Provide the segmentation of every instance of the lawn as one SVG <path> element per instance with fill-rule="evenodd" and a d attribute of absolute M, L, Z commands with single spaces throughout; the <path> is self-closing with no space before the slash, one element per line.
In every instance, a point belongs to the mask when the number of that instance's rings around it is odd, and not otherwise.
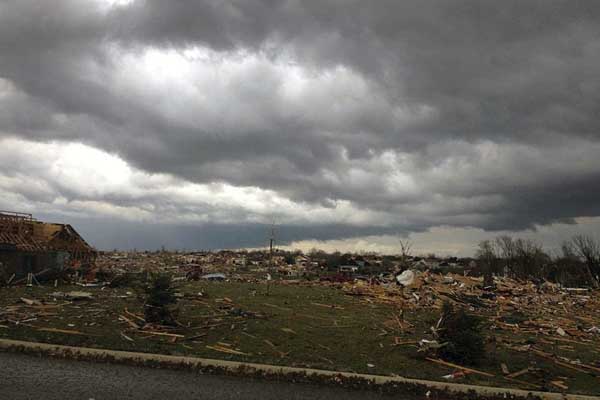
<path fill-rule="evenodd" d="M 143 324 L 142 299 L 133 288 L 84 288 L 93 294 L 93 300 L 70 301 L 52 296 L 53 291 L 66 292 L 83 289 L 77 286 L 0 288 L 0 337 L 49 343 L 144 352 L 150 352 L 333 370 L 440 380 L 454 369 L 428 361 L 418 350 L 417 340 L 433 338 L 430 328 L 439 318 L 439 310 L 435 307 L 407 308 L 400 319 L 401 310 L 396 305 L 377 302 L 358 296 L 349 296 L 337 286 L 318 284 L 271 284 L 268 291 L 265 283 L 221 282 L 184 282 L 177 287 L 183 296 L 178 302 L 180 327 L 169 332 L 153 330 L 154 334 L 134 327 Z M 558 380 L 566 384 L 570 393 L 600 394 L 600 380 L 589 371 L 585 373 L 570 366 L 561 366 L 539 354 L 526 350 L 528 345 L 535 344 L 537 348 L 554 355 L 578 359 L 590 365 L 598 365 L 600 341 L 583 342 L 548 338 L 530 330 L 516 331 L 494 328 L 487 326 L 486 360 L 473 368 L 495 375 L 490 377 L 473 374 L 460 378 L 456 382 L 536 389 L 559 390 L 549 382 Z M 534 369 L 512 380 L 502 376 L 502 362 L 514 373 L 529 367 Z M 20 298 L 39 300 L 44 304 L 25 305 Z"/>

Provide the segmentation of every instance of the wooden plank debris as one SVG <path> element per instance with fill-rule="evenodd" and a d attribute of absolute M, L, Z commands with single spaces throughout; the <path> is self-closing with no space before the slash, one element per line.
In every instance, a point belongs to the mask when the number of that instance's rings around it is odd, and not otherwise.
<path fill-rule="evenodd" d="M 22 302 L 30 306 L 35 305 L 42 305 L 42 303 L 38 300 L 30 299 L 22 297 L 20 298 L 21 302 Z"/>
<path fill-rule="evenodd" d="M 528 367 L 526 368 L 513 373 L 507 375 L 508 378 L 516 378 L 529 372 L 530 372 L 530 368 Z"/>
<path fill-rule="evenodd" d="M 69 330 L 53 328 L 39 328 L 36 330 L 40 331 L 56 333 L 68 334 L 73 335 L 80 335 L 85 336 L 89 334 L 74 330 Z"/>
<path fill-rule="evenodd" d="M 217 345 L 212 346 L 207 344 L 206 348 L 216 351 L 224 353 L 231 354 L 249 356 L 250 354 L 239 351 L 225 347 Z"/>
<path fill-rule="evenodd" d="M 163 332 L 157 332 L 144 330 L 140 330 L 139 333 L 141 333 L 158 336 L 162 336 L 180 338 L 185 338 L 185 336 L 180 334 L 176 334 Z"/>
<path fill-rule="evenodd" d="M 556 387 L 563 390 L 568 390 L 569 387 L 568 386 L 564 384 L 564 381 L 556 380 L 552 381 L 549 383 Z"/>
<path fill-rule="evenodd" d="M 120 319 L 128 323 L 132 328 L 136 329 L 140 329 L 141 327 L 137 324 L 128 318 L 123 315 L 120 315 Z"/>
<path fill-rule="evenodd" d="M 458 369 L 472 373 L 484 376 L 490 377 L 494 377 L 495 375 L 493 374 L 477 370 L 465 367 L 438 359 L 431 358 L 426 356 L 426 360 L 433 362 L 437 364 L 449 367 Z"/>

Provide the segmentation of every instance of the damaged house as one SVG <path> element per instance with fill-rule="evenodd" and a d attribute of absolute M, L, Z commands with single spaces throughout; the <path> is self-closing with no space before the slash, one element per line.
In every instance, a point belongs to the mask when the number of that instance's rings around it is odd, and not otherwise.
<path fill-rule="evenodd" d="M 98 252 L 86 242 L 75 230 L 72 226 L 67 224 L 49 223 L 38 221 L 30 214 L 0 211 L 0 279 L 11 280 L 15 282 L 24 278 L 30 273 L 41 277 L 45 275 L 54 275 L 69 270 L 79 270 L 84 275 L 93 268 Z"/>

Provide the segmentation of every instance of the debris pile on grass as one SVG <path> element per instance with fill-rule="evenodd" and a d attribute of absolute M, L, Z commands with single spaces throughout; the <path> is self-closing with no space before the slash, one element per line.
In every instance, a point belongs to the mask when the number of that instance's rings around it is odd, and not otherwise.
<path fill-rule="evenodd" d="M 600 331 L 600 300 L 599 291 L 590 289 L 566 288 L 547 282 L 518 281 L 510 278 L 494 277 L 494 290 L 484 287 L 482 277 L 473 277 L 456 274 L 442 275 L 426 271 L 418 274 L 411 286 L 403 287 L 393 283 L 385 284 L 370 284 L 362 281 L 343 284 L 342 289 L 347 295 L 359 297 L 370 303 L 391 304 L 404 311 L 430 309 L 441 310 L 445 301 L 464 308 L 472 315 L 484 316 L 493 330 L 528 332 L 551 336 L 568 337 L 577 341 L 597 338 Z"/>
<path fill-rule="evenodd" d="M 548 282 L 521 281 L 504 277 L 494 277 L 493 286 L 485 285 L 483 277 L 473 277 L 457 274 L 439 274 L 427 271 L 417 274 L 413 282 L 406 286 L 389 283 L 370 284 L 365 282 L 345 283 L 341 287 L 347 295 L 355 296 L 370 304 L 382 304 L 393 305 L 396 312 L 382 325 L 401 336 L 418 333 L 409 322 L 402 318 L 402 313 L 439 310 L 443 316 L 437 325 L 433 323 L 429 332 L 422 332 L 419 338 L 394 337 L 395 345 L 418 345 L 419 353 L 425 354 L 427 360 L 455 369 L 454 373 L 443 377 L 447 379 L 456 379 L 470 373 L 482 373 L 460 365 L 475 365 L 484 358 L 487 364 L 494 363 L 493 354 L 483 357 L 489 349 L 503 348 L 508 351 L 524 353 L 529 359 L 553 363 L 557 368 L 553 375 L 568 371 L 600 377 L 600 363 L 584 363 L 573 353 L 578 345 L 587 348 L 600 348 L 600 291 L 588 288 L 567 288 Z M 502 370 L 504 379 L 535 389 L 547 389 L 545 379 L 536 378 L 536 368 L 531 366 L 515 372 L 506 366 Z M 568 386 L 562 375 L 556 375 L 554 379 L 548 381 L 551 388 L 563 390 Z M 531 380 L 522 380 L 522 374 Z M 544 374 L 549 375 L 549 371 L 545 369 Z M 480 324 L 485 320 L 485 328 Z"/>

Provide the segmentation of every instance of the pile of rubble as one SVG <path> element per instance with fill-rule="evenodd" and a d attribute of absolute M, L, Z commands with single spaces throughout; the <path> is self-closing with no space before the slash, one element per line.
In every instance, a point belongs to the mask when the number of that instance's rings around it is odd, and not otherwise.
<path fill-rule="evenodd" d="M 343 285 L 343 289 L 346 294 L 354 296 L 363 296 L 367 301 L 394 304 L 406 310 L 427 307 L 439 309 L 445 300 L 470 308 L 471 312 L 483 315 L 489 320 L 493 321 L 498 329 L 509 329 L 532 330 L 543 333 L 556 333 L 560 336 L 585 337 L 600 334 L 600 292 L 589 289 L 575 288 L 566 288 L 547 282 L 523 282 L 503 277 L 495 277 L 493 287 L 483 287 L 483 278 L 466 276 L 455 274 L 442 275 L 429 272 L 413 272 L 414 276 L 406 285 L 395 283 L 372 284 L 362 281 Z"/>
<path fill-rule="evenodd" d="M 443 275 L 427 272 L 412 271 L 411 274 L 402 274 L 397 281 L 380 284 L 371 284 L 363 282 L 342 285 L 346 295 L 359 296 L 368 302 L 396 305 L 400 315 L 408 310 L 440 309 L 445 300 L 468 309 L 470 313 L 482 316 L 492 331 L 496 332 L 497 345 L 519 352 L 524 352 L 556 365 L 560 368 L 600 377 L 600 367 L 598 363 L 587 364 L 576 358 L 565 357 L 561 350 L 574 352 L 579 351 L 573 346 L 583 346 L 593 351 L 600 350 L 600 291 L 583 288 L 566 288 L 547 282 L 525 282 L 503 277 L 495 277 L 493 287 L 484 287 L 482 278 L 451 274 Z M 511 373 L 503 363 L 502 368 L 505 378 L 514 381 L 519 376 L 535 372 L 535 368 L 531 367 Z M 407 321 L 395 315 L 385 324 L 399 327 L 402 332 L 407 328 Z M 419 343 L 421 347 L 435 347 L 438 342 L 424 339 Z M 551 382 L 553 386 L 562 389 L 567 388 L 563 379 Z M 460 373 L 469 369 L 454 365 Z M 405 343 L 415 344 L 413 340 Z M 433 333 L 436 327 L 430 327 Z M 547 346 L 553 349 L 550 353 Z"/>

